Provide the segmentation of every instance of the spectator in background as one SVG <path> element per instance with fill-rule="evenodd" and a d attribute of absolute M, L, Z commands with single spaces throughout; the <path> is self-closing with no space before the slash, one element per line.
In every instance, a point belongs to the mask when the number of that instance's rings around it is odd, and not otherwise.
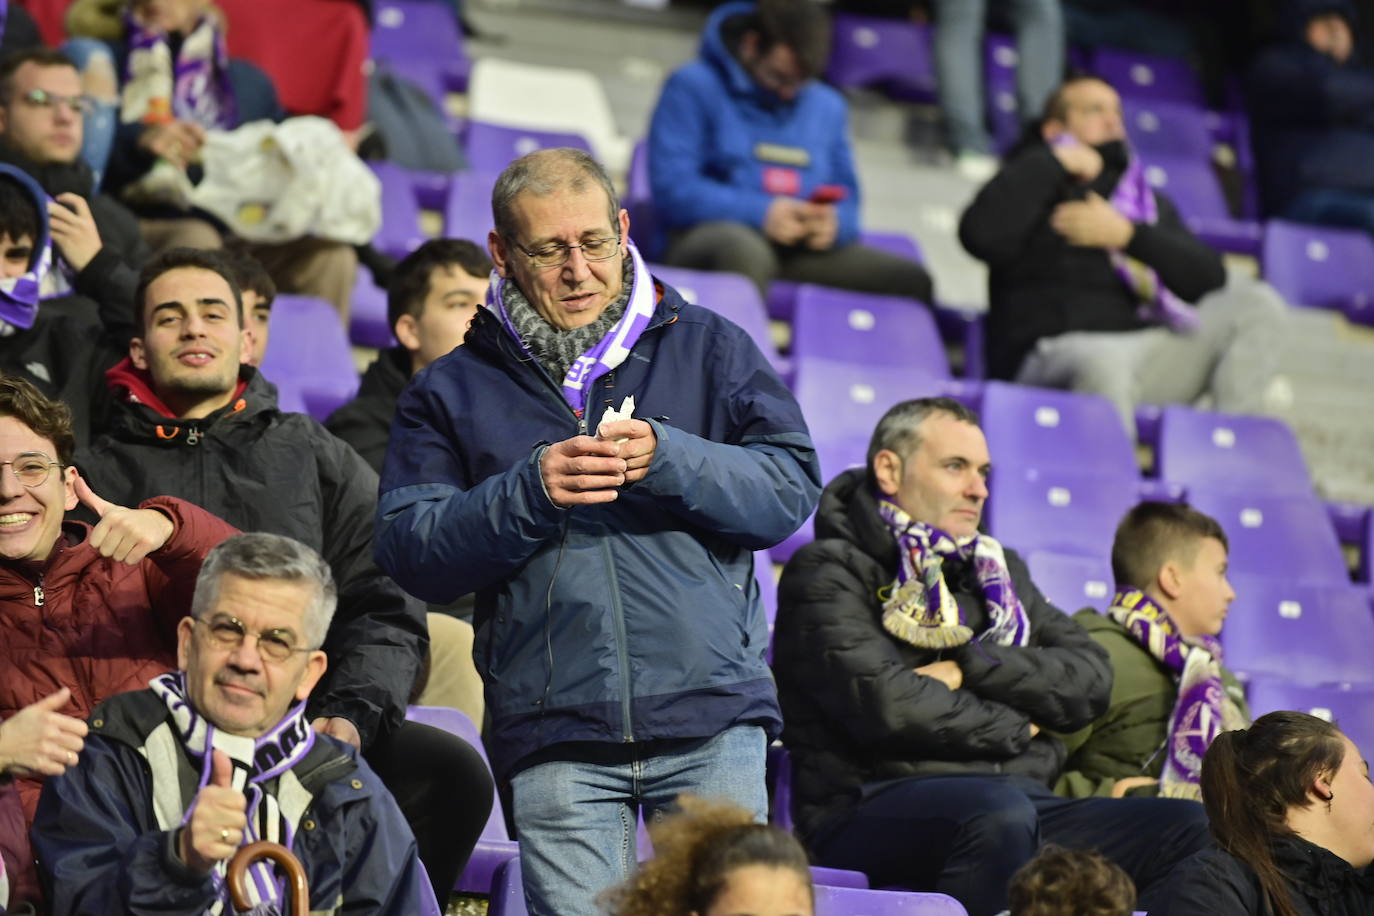
<path fill-rule="evenodd" d="M 997 163 L 985 123 L 984 56 L 983 41 L 989 0 L 935 0 L 936 27 L 934 31 L 934 47 L 940 105 L 945 118 L 949 145 L 954 155 L 956 168 L 966 177 L 983 183 L 996 172 Z M 992 5 L 998 19 L 1011 25 L 1017 41 L 1017 108 L 1026 122 L 1037 118 L 1062 79 L 1064 68 L 1064 29 L 1059 0 L 994 0 Z"/>
<path fill-rule="evenodd" d="M 355 452 L 306 415 L 280 412 L 268 382 L 244 361 L 249 344 L 234 267 L 220 251 L 174 249 L 151 260 L 140 279 L 139 335 L 130 343 L 129 357 L 107 375 L 116 404 L 111 429 L 80 460 L 93 485 L 119 500 L 166 492 L 191 498 L 242 529 L 290 536 L 318 550 L 330 564 L 339 588 L 339 608 L 324 644 L 330 667 L 309 705 L 313 727 L 358 747 L 395 795 L 411 823 L 429 874 L 437 889 L 451 889 L 488 816 L 490 780 L 483 760 L 459 738 L 403 718 L 428 642 L 423 608 L 379 570 L 371 558 L 377 476 Z"/>
<path fill-rule="evenodd" d="M 26 827 L 32 817 L 43 779 L 75 763 L 87 718 L 97 704 L 118 693 L 138 688 L 175 665 L 174 638 L 177 621 L 189 611 L 192 585 L 205 555 L 235 529 L 195 506 L 172 497 L 154 496 L 125 509 L 96 495 L 73 467 L 74 437 L 70 410 L 21 379 L 0 375 L 0 605 L 0 785 L 18 777 L 16 792 L 0 791 L 0 822 L 17 818 Z M 37 898 L 37 882 L 25 829 L 8 836 L 0 832 L 0 853 L 8 860 L 15 903 Z M 80 501 L 98 518 L 94 527 L 65 517 Z"/>
<path fill-rule="evenodd" d="M 685 268 L 732 271 L 747 275 L 764 295 L 774 278 L 933 301 L 930 277 L 920 264 L 859 244 L 859 191 L 849 143 L 846 104 L 839 93 L 815 79 L 826 63 L 830 26 L 821 8 L 809 0 L 763 0 L 722 4 L 711 16 L 704 32 L 699 59 L 676 71 L 666 82 L 652 118 L 648 141 L 649 166 L 656 213 L 672 234 L 665 261 Z"/>
<path fill-rule="evenodd" d="M 1136 899 L 1136 891 L 1131 879 L 1121 868 L 1102 856 L 1089 851 L 1064 849 L 1050 844 L 1013 876 L 1009 894 L 1009 916 L 1133 916 Z"/>
<path fill-rule="evenodd" d="M 1226 577 L 1228 542 L 1217 521 L 1185 505 L 1145 501 L 1131 509 L 1118 525 L 1112 555 L 1117 592 L 1106 616 L 1086 607 L 1074 617 L 1108 653 L 1114 673 L 1111 702 L 1107 712 L 1081 731 L 1061 736 L 1070 755 L 1055 787 L 1058 794 L 1075 797 L 1152 794 L 1198 799 L 1199 762 L 1219 731 L 1243 727 L 1250 721 L 1242 687 L 1222 664 L 1218 637 L 1234 594 Z"/>
<path fill-rule="evenodd" d="M 1261 716 L 1249 728 L 1221 733 L 1208 750 L 1201 766 L 1202 795 L 1215 843 L 1176 868 L 1161 902 L 1149 908 L 1151 916 L 1217 916 L 1221 914 L 1273 914 L 1277 916 L 1365 916 L 1374 906 L 1374 884 L 1366 871 L 1374 858 L 1374 786 L 1359 748 L 1332 723 L 1302 712 L 1278 711 Z"/>
<path fill-rule="evenodd" d="M 1102 395 L 1113 401 L 1127 430 L 1134 433 L 1134 409 L 1139 403 L 1189 403 L 1209 392 L 1217 410 L 1257 412 L 1272 371 L 1284 305 L 1267 285 L 1238 278 L 1229 284 L 1220 256 L 1189 232 L 1169 199 L 1148 186 L 1142 161 L 1130 148 L 1116 91 L 1099 77 L 1074 76 L 1053 94 L 1038 132 L 1030 135 L 964 212 L 958 233 L 966 250 L 990 265 L 987 363 L 991 377 Z"/>
<path fill-rule="evenodd" d="M 649 826 L 655 856 L 641 865 L 632 879 L 603 896 L 611 916 L 654 916 L 752 914 L 756 916 L 810 916 L 814 911 L 814 897 L 807 853 L 793 836 L 776 828 L 756 823 L 748 810 L 684 795 L 678 801 L 678 811 Z"/>
<path fill-rule="evenodd" d="M 1107 708 L 1112 678 L 1107 653 L 1038 591 L 1019 555 L 978 532 L 992 462 L 975 414 L 951 398 L 929 398 L 898 403 L 880 419 L 868 450 L 868 468 L 844 471 L 826 487 L 816 518 L 816 539 L 790 558 L 780 583 L 773 659 L 793 766 L 793 812 L 801 835 L 821 865 L 865 871 L 874 886 L 899 885 L 950 894 L 974 916 L 991 916 L 1006 907 L 1009 880 L 1036 852 L 1041 841 L 1101 851 L 1132 875 L 1147 902 L 1160 890 L 1173 863 L 1205 843 L 1204 813 L 1194 803 L 1177 799 L 1065 799 L 1052 794 L 1066 751 L 1054 732 L 1071 732 L 1090 723 Z"/>
<path fill-rule="evenodd" d="M 277 293 L 276 286 L 263 266 L 241 242 L 226 246 L 226 252 L 236 272 L 236 281 L 239 287 L 245 321 L 252 338 L 250 353 L 246 364 L 256 367 L 261 366 L 269 342 L 271 309 Z"/>
<path fill-rule="evenodd" d="M 1258 54 L 1251 67 L 1247 89 L 1264 207 L 1269 214 L 1302 222 L 1359 228 L 1374 234 L 1374 117 L 1374 71 L 1355 55 L 1353 6 L 1343 0 L 1288 0 L 1283 17 L 1284 41 Z"/>

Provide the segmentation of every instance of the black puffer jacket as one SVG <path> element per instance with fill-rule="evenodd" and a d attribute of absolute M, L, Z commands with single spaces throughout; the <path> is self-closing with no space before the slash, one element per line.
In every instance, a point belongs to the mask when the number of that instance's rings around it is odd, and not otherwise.
<path fill-rule="evenodd" d="M 976 641 L 951 650 L 925 651 L 892 637 L 881 627 L 878 591 L 893 582 L 898 564 L 897 544 L 879 515 L 862 469 L 843 472 L 823 492 L 816 521 L 817 540 L 803 547 L 789 562 L 780 583 L 774 662 L 785 723 L 783 739 L 793 755 L 793 813 L 805 837 L 843 816 L 860 798 L 864 785 L 905 777 L 957 773 L 1011 773 L 1052 784 L 1066 756 L 1061 741 L 1042 732 L 1032 740 L 1030 726 L 1065 732 L 1080 729 L 1105 711 L 1110 697 L 1111 673 L 1107 655 L 1076 622 L 1050 604 L 1033 585 L 1023 561 L 1009 549 L 1006 554 L 1013 585 L 1028 614 L 1032 630 L 1028 648 L 1002 647 Z M 946 579 L 975 633 L 985 628 L 988 620 L 969 564 L 945 564 Z M 912 669 L 943 658 L 957 662 L 963 673 L 963 687 L 955 692 Z"/>
<path fill-rule="evenodd" d="M 248 366 L 240 374 L 247 384 L 239 400 L 199 421 L 169 419 L 142 403 L 130 403 L 126 395 L 117 396 L 111 431 L 78 457 L 78 463 L 96 493 L 119 505 L 135 505 L 152 495 L 175 495 L 199 505 L 245 531 L 263 531 L 294 537 L 319 551 L 331 566 L 339 591 L 338 607 L 324 646 L 329 658 L 328 671 L 311 696 L 310 716 L 343 716 L 357 725 L 366 751 L 379 733 L 399 725 L 428 644 L 424 607 L 379 570 L 372 559 L 372 538 L 378 486 L 377 476 L 355 452 L 306 415 L 279 411 L 274 387 Z M 116 373 L 147 402 L 157 403 L 125 363 Z"/>
<path fill-rule="evenodd" d="M 329 416 L 324 425 L 332 433 L 353 447 L 376 472 L 380 475 L 389 442 L 391 422 L 395 413 L 398 399 L 410 378 L 410 353 L 404 347 L 396 346 L 381 351 L 365 372 L 356 399 L 340 407 Z"/>
<path fill-rule="evenodd" d="M 1151 908 L 1151 916 L 1237 916 L 1268 913 L 1258 878 L 1250 866 L 1223 850 L 1214 847 L 1202 851 L 1180 863 L 1171 874 L 1161 901 Z M 1369 877 L 1329 851 L 1297 837 L 1284 837 L 1275 841 L 1273 847 L 1276 862 L 1286 877 L 1293 904 L 1302 916 L 1367 916 L 1374 913 L 1374 884 Z"/>

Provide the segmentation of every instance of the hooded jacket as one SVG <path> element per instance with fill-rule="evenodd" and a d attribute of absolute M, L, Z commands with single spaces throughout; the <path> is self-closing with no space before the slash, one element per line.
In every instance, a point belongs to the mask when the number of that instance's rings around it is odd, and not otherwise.
<path fill-rule="evenodd" d="M 324 645 L 330 667 L 311 697 L 310 716 L 341 716 L 358 727 L 365 752 L 378 734 L 399 725 L 428 643 L 424 606 L 404 594 L 372 561 L 372 527 L 376 504 L 377 476 L 351 448 L 331 435 L 307 415 L 279 411 L 274 387 L 251 367 L 241 367 L 239 394 L 232 403 L 200 420 L 177 420 L 160 404 L 144 374 L 125 362 L 110 373 L 111 390 L 117 394 L 111 430 L 78 458 L 94 490 L 108 500 L 133 500 L 153 492 L 169 492 L 202 505 L 244 530 L 269 532 L 292 537 L 319 551 L 331 567 L 339 593 L 338 607 Z"/>
<path fill-rule="evenodd" d="M 365 373 L 356 397 L 333 412 L 324 424 L 326 429 L 353 447 L 377 473 L 381 473 L 388 445 L 391 423 L 399 396 L 410 379 L 411 355 L 404 347 L 396 346 L 381 351 Z"/>
<path fill-rule="evenodd" d="M 863 469 L 849 469 L 826 486 L 816 518 L 816 539 L 792 556 L 781 579 L 773 656 L 793 770 L 793 816 L 806 839 L 837 823 L 877 784 L 901 778 L 955 774 L 1014 774 L 1052 785 L 1065 759 L 1064 745 L 1047 730 L 1073 731 L 1091 722 L 1107 708 L 1112 676 L 1106 653 L 1075 622 L 1048 602 L 1033 584 L 1023 560 L 1012 550 L 1005 551 L 1011 582 L 1032 626 L 1027 647 L 1004 647 L 977 641 L 943 651 L 921 649 L 889 635 L 882 626 L 879 596 L 896 578 L 899 561 L 897 542 L 880 516 Z M 945 580 L 975 634 L 986 628 L 988 619 L 970 563 L 945 562 Z M 953 692 L 936 679 L 915 674 L 914 669 L 941 659 L 956 661 L 962 671 L 963 685 Z M 1045 730 L 1032 738 L 1031 723 Z"/>
<path fill-rule="evenodd" d="M 1343 15 L 1354 31 L 1354 7 L 1343 0 L 1289 0 L 1282 19 L 1284 30 L 1281 41 L 1258 54 L 1251 66 L 1247 85 L 1253 132 L 1253 148 L 1256 155 L 1264 207 L 1268 214 L 1280 215 L 1304 191 L 1319 189 L 1374 192 L 1374 174 L 1368 166 L 1374 158 L 1374 71 L 1354 59 L 1342 64 L 1309 46 L 1304 35 L 1308 22 L 1317 15 L 1333 12 Z"/>
<path fill-rule="evenodd" d="M 1058 204 L 1083 198 L 1086 188 L 1064 169 L 1047 144 L 1037 140 L 1013 155 L 966 209 L 959 227 L 960 240 L 968 252 L 989 265 L 989 310 L 985 343 L 990 377 L 1014 379 L 1025 356 L 1039 339 L 1077 331 L 1108 332 L 1134 331 L 1149 326 L 1139 315 L 1139 301 L 1116 273 L 1106 250 L 1072 245 L 1050 226 L 1050 216 Z M 1226 283 L 1221 257 L 1187 230 L 1169 198 L 1155 191 L 1159 217 L 1154 224 L 1137 224 L 1124 253 L 1155 269 L 1161 282 L 1179 298 L 1192 303 Z M 1108 200 L 1124 167 L 1107 168 L 1089 188 Z"/>
<path fill-rule="evenodd" d="M 534 753 L 568 742 L 624 743 L 711 736 L 735 724 L 757 724 L 776 735 L 780 725 L 775 689 L 766 661 L 767 627 L 752 569 L 752 551 L 778 543 L 804 522 L 819 491 L 819 469 L 799 406 L 749 337 L 736 326 L 663 286 L 661 301 L 622 364 L 595 382 L 582 417 L 576 415 L 546 372 L 519 350 L 513 337 L 489 309 L 479 309 L 462 346 L 420 372 L 400 397 L 383 479 L 377 526 L 377 560 L 412 593 L 439 604 L 476 591 L 474 658 L 483 674 L 491 723 L 487 744 L 497 770 L 506 773 Z M 658 441 L 647 475 L 604 504 L 558 509 L 543 490 L 539 463 L 546 444 L 595 431 L 604 411 L 632 394 L 636 418 L 647 418 Z"/>
<path fill-rule="evenodd" d="M 66 685 L 73 693 L 64 714 L 85 719 L 99 703 L 119 693 L 144 687 L 151 678 L 176 667 L 176 625 L 189 612 L 195 581 L 206 553 L 236 530 L 220 519 L 180 499 L 157 497 L 136 505 L 140 508 L 157 508 L 173 521 L 173 532 L 166 544 L 133 567 L 102 556 L 88 543 L 90 525 L 68 520 L 46 563 L 35 567 L 0 563 L 0 711 L 1 721 Z M 35 888 L 25 834 L 8 838 L 0 831 L 0 851 L 5 852 L 17 901 Z M 25 777 L 17 781 L 19 800 L 27 817 L 32 818 L 42 781 Z M 0 795 L 0 807 L 19 804 Z"/>
<path fill-rule="evenodd" d="M 166 745 L 154 744 L 149 737 L 171 720 L 163 701 L 149 689 L 116 696 L 95 711 L 81 764 L 46 784 L 34 826 L 34 843 L 48 884 L 53 916 L 152 916 L 201 916 L 216 896 L 210 877 L 188 869 L 174 852 L 177 832 L 158 828 L 149 755 Z M 303 759 L 275 780 L 269 792 L 304 806 L 291 846 L 306 872 L 311 914 L 354 914 L 376 916 L 424 913 L 433 900 L 429 881 L 417 857 L 415 840 L 391 795 L 354 748 L 321 734 Z M 177 763 L 184 786 L 200 777 L 184 754 Z"/>
<path fill-rule="evenodd" d="M 669 229 L 684 229 L 705 221 L 724 220 L 746 224 L 761 231 L 770 202 L 778 195 L 807 199 L 820 185 L 839 185 L 847 194 L 837 206 L 838 225 L 836 247 L 858 238 L 859 189 L 848 137 L 847 105 L 838 91 L 814 79 L 807 82 L 790 103 L 758 85 L 735 58 L 734 49 L 747 16 L 755 10 L 755 3 L 729 2 L 714 10 L 705 27 L 698 59 L 675 71 L 665 83 L 651 121 L 648 140 L 650 177 L 657 218 Z"/>

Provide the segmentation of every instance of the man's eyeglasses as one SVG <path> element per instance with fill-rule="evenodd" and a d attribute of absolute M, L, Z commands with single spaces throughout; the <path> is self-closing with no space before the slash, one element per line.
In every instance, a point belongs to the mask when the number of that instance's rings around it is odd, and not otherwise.
<path fill-rule="evenodd" d="M 249 634 L 244 624 L 236 618 L 229 616 L 219 616 L 209 621 L 193 617 L 193 623 L 205 626 L 212 644 L 221 649 L 236 650 L 242 645 Z M 280 628 L 271 628 L 254 634 L 259 653 L 270 661 L 283 662 L 289 659 L 293 654 L 311 652 L 312 648 L 295 648 L 290 631 Z"/>
<path fill-rule="evenodd" d="M 15 479 L 22 485 L 29 488 L 41 487 L 48 479 L 52 468 L 64 466 L 41 452 L 39 453 L 23 454 L 9 461 L 0 461 L 0 467 L 8 465 Z"/>
<path fill-rule="evenodd" d="M 19 95 L 19 100 L 31 107 L 49 109 L 64 105 L 76 114 L 84 116 L 92 112 L 94 108 L 94 102 L 89 96 L 83 95 L 67 96 L 49 92 L 42 89 L 33 89 Z"/>
<path fill-rule="evenodd" d="M 584 258 L 588 261 L 602 261 L 612 257 L 620 250 L 620 236 L 614 236 L 585 241 L 580 245 L 567 245 L 556 243 L 529 250 L 518 243 L 512 243 L 529 258 L 533 266 L 538 269 L 546 269 L 561 266 L 567 262 L 573 249 L 580 249 Z"/>

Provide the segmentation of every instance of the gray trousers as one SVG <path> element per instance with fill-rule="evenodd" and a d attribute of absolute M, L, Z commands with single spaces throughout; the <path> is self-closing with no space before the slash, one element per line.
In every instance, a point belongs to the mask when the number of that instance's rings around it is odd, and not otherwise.
<path fill-rule="evenodd" d="M 1200 327 L 1186 334 L 1159 327 L 1126 332 L 1073 332 L 1040 340 L 1024 360 L 1016 377 L 1018 383 L 1103 395 L 1114 403 L 1129 434 L 1135 434 L 1134 410 L 1138 404 L 1190 404 L 1208 393 L 1216 410 L 1237 413 L 1261 413 L 1264 392 L 1275 372 L 1287 306 L 1269 284 L 1246 277 L 1232 276 L 1225 287 L 1204 297 L 1198 304 Z"/>

